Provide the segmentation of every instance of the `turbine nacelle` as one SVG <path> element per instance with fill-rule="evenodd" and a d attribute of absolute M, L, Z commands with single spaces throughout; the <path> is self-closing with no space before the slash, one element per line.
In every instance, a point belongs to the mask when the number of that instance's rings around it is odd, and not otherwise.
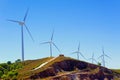
<path fill-rule="evenodd" d="M 26 24 L 23 22 L 19 22 L 20 27 L 21 26 L 24 26 Z"/>

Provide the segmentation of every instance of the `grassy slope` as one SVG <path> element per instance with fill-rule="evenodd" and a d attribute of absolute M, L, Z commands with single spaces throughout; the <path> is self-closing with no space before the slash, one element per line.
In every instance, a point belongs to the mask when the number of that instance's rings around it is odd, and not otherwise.
<path fill-rule="evenodd" d="M 30 71 L 37 67 L 43 63 L 53 58 L 51 57 L 46 57 L 48 58 L 44 58 L 35 60 L 28 60 L 24 62 L 24 67 L 22 69 L 18 70 L 19 76 L 18 74 L 18 79 L 23 78 L 21 77 L 25 76 L 30 73 Z"/>

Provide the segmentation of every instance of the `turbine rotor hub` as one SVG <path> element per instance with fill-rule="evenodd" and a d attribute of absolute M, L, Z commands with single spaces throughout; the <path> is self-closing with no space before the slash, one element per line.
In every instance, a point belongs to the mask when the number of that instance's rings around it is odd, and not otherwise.
<path fill-rule="evenodd" d="M 24 24 L 24 22 L 19 22 L 19 25 L 23 26 Z"/>

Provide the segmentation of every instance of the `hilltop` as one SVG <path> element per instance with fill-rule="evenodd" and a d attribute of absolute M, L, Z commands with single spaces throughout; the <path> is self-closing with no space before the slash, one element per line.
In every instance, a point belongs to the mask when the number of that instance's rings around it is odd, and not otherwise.
<path fill-rule="evenodd" d="M 25 65 L 24 68 L 20 69 L 19 72 L 18 78 L 21 79 L 33 79 L 50 80 L 70 80 L 75 79 L 73 80 L 79 79 L 83 80 L 84 79 L 92 79 L 90 80 L 96 79 L 103 80 L 104 78 L 111 79 L 115 79 L 116 77 L 116 80 L 120 77 L 120 75 L 117 71 L 108 69 L 104 67 L 103 67 L 93 64 L 82 61 L 77 60 L 69 57 L 65 57 L 62 55 L 61 55 L 57 57 L 50 57 L 37 60 L 25 61 Z"/>
<path fill-rule="evenodd" d="M 69 57 L 65 57 L 64 55 L 61 55 L 57 57 L 50 57 L 34 60 L 28 60 L 20 63 L 23 65 L 23 66 L 16 70 L 18 73 L 17 77 L 16 78 L 16 79 L 21 80 L 29 80 L 33 79 L 42 80 L 84 80 L 82 79 L 91 80 L 97 79 L 100 80 L 104 80 L 106 77 L 106 80 L 108 79 L 108 80 L 112 79 L 116 80 L 120 80 L 120 71 L 118 70 L 113 70 L 100 66 L 86 62 L 74 59 Z"/>

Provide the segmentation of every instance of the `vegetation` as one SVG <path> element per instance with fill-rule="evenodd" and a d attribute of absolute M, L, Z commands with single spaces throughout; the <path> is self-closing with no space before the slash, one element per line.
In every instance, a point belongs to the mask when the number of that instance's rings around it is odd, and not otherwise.
<path fill-rule="evenodd" d="M 3 80 L 9 79 L 7 80 L 12 79 L 13 80 L 17 79 L 18 71 L 17 70 L 21 68 L 22 68 L 22 64 L 20 59 L 19 59 L 14 62 L 16 63 L 12 63 L 11 61 L 9 61 L 6 63 L 1 63 L 0 66 L 0 79 L 5 79 Z"/>
<path fill-rule="evenodd" d="M 100 62 L 96 63 L 99 65 L 97 66 L 101 66 L 101 63 Z"/>
<path fill-rule="evenodd" d="M 29 72 L 40 65 L 45 62 L 48 61 L 54 57 L 46 57 L 48 58 L 44 58 L 35 60 L 28 60 L 23 62 L 22 63 L 20 59 L 18 59 L 13 63 L 10 61 L 9 61 L 5 63 L 1 63 L 0 66 L 0 80 L 2 79 L 5 80 L 12 80 L 10 79 L 15 80 L 16 80 L 23 77 L 25 75 L 27 75 L 25 74 Z"/>

